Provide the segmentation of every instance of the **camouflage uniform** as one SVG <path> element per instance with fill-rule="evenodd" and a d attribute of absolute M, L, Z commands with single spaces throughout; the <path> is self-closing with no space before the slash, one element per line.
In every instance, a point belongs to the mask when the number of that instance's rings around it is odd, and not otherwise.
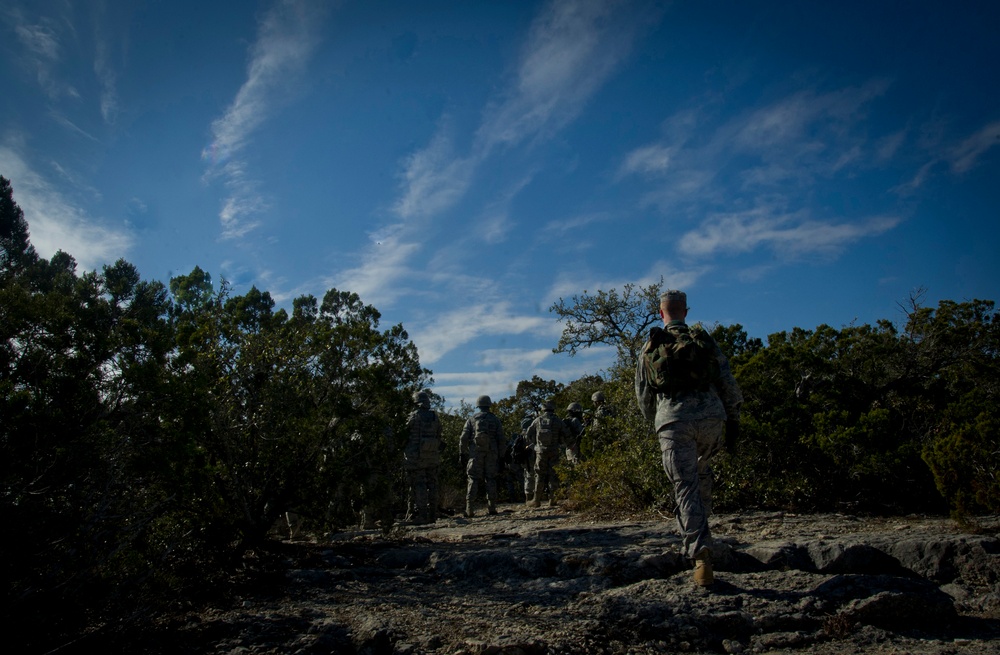
<path fill-rule="evenodd" d="M 460 451 L 463 457 L 467 457 L 466 470 L 468 477 L 465 515 L 470 518 L 473 514 L 472 503 L 477 494 L 479 480 L 485 480 L 488 514 L 496 514 L 496 502 L 497 498 L 496 479 L 499 461 L 504 455 L 506 445 L 501 421 L 488 410 L 492 403 L 488 396 L 480 396 L 476 403 L 480 411 L 467 420 L 460 437 Z"/>
<path fill-rule="evenodd" d="M 673 487 L 677 506 L 675 511 L 682 540 L 683 554 L 692 559 L 712 542 L 707 519 L 711 512 L 713 476 L 709 460 L 723 448 L 726 419 L 738 420 L 743 399 L 725 356 L 713 341 L 721 377 L 706 391 L 689 391 L 672 394 L 656 393 L 652 388 L 641 356 L 635 371 L 635 390 L 640 409 L 647 420 L 653 420 L 660 444 L 663 467 Z M 665 326 L 684 325 L 683 320 L 671 320 Z M 667 291 L 676 295 L 681 292 Z"/>
<path fill-rule="evenodd" d="M 590 436 L 590 445 L 591 453 L 597 452 L 603 449 L 609 445 L 614 441 L 608 433 L 609 428 L 607 419 L 616 415 L 614 409 L 605 402 L 605 398 L 602 392 L 599 391 L 592 394 L 591 399 L 594 404 L 594 410 L 589 423 L 585 426 Z"/>
<path fill-rule="evenodd" d="M 435 412 L 430 409 L 430 396 L 423 392 L 419 392 L 413 395 L 418 408 L 411 412 L 407 420 L 407 429 L 408 439 L 404 451 L 404 467 L 409 483 L 412 505 L 412 520 L 417 523 L 430 523 L 436 521 L 439 495 L 438 486 L 438 473 L 442 443 L 442 426 Z"/>
<path fill-rule="evenodd" d="M 526 441 L 526 433 L 532 422 L 530 418 L 522 419 L 520 432 L 508 443 L 508 455 L 510 459 L 510 469 L 516 489 L 511 489 L 511 499 L 514 500 L 523 493 L 525 500 L 530 500 L 533 486 L 533 470 L 534 452 Z"/>
<path fill-rule="evenodd" d="M 547 402 L 542 405 L 542 414 L 534 420 L 528 430 L 528 441 L 535 450 L 535 467 L 532 506 L 538 507 L 544 498 L 548 497 L 550 506 L 555 505 L 554 495 L 558 485 L 558 478 L 554 470 L 559 460 L 562 450 L 571 438 L 570 428 L 554 413 L 553 403 Z"/>
<path fill-rule="evenodd" d="M 584 425 L 582 420 L 583 414 L 583 408 L 579 403 L 573 402 L 567 408 L 567 417 L 564 421 L 569 429 L 571 434 L 570 440 L 566 447 L 566 453 L 568 461 L 574 465 L 580 462 L 581 456 L 580 448 L 581 440 L 584 430 Z"/>

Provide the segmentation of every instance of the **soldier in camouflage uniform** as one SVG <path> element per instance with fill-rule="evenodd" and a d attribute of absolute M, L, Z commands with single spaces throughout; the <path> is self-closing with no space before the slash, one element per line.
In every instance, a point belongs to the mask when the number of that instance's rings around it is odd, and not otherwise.
<path fill-rule="evenodd" d="M 717 344 L 708 337 L 719 368 L 712 374 L 716 379 L 704 389 L 666 393 L 655 391 L 644 358 L 640 356 L 635 375 L 635 388 L 639 407 L 647 420 L 653 420 L 661 449 L 663 467 L 673 487 L 677 507 L 675 511 L 682 540 L 683 555 L 695 561 L 694 577 L 697 584 L 706 585 L 713 583 L 710 545 L 712 540 L 708 520 L 711 510 L 713 476 L 710 461 L 730 438 L 734 439 L 738 431 L 740 412 L 743 397 L 726 358 Z M 669 289 L 660 297 L 660 314 L 666 330 L 687 330 L 685 322 L 688 311 L 685 292 Z M 644 353 L 651 351 L 652 339 L 644 348 Z"/>
<path fill-rule="evenodd" d="M 526 418 L 521 421 L 520 430 L 510 441 L 508 445 L 508 457 L 510 461 L 510 471 L 514 488 L 510 489 L 511 500 L 516 500 L 523 494 L 525 500 L 530 500 L 533 486 L 532 472 L 534 457 L 534 452 L 526 442 L 526 433 L 532 422 L 531 418 Z"/>
<path fill-rule="evenodd" d="M 590 396 L 594 406 L 593 413 L 585 427 L 590 437 L 590 453 L 596 453 L 613 443 L 614 439 L 609 433 L 609 427 L 607 419 L 615 415 L 614 409 L 606 403 L 604 393 L 599 390 Z"/>
<path fill-rule="evenodd" d="M 569 429 L 571 434 L 570 440 L 566 447 L 566 452 L 567 460 L 573 465 L 579 464 L 581 458 L 580 449 L 581 439 L 584 431 L 583 416 L 583 409 L 579 402 L 572 402 L 567 408 L 567 417 L 564 421 Z"/>
<path fill-rule="evenodd" d="M 442 426 L 436 413 L 430 409 L 430 397 L 428 393 L 421 391 L 414 393 L 413 399 L 418 408 L 411 412 L 407 420 L 407 432 L 408 438 L 404 451 L 404 468 L 409 482 L 412 505 L 412 522 L 420 524 L 436 522 L 439 498 L 438 483 L 438 472 L 442 442 Z"/>
<path fill-rule="evenodd" d="M 528 430 L 528 442 L 533 446 L 535 453 L 535 469 L 533 495 L 530 505 L 537 508 L 547 496 L 550 506 L 556 506 L 554 494 L 558 486 L 558 478 L 554 469 L 558 463 L 562 450 L 571 439 L 570 429 L 554 412 L 554 404 L 546 401 L 541 407 L 542 413 L 532 423 Z"/>
<path fill-rule="evenodd" d="M 479 480 L 485 481 L 488 513 L 492 515 L 497 513 L 496 506 L 497 495 L 496 482 L 499 461 L 505 453 L 506 445 L 501 421 L 488 410 L 492 404 L 490 397 L 482 394 L 477 400 L 478 412 L 467 420 L 460 437 L 460 451 L 468 476 L 465 517 L 473 517 L 473 502 L 476 496 Z"/>

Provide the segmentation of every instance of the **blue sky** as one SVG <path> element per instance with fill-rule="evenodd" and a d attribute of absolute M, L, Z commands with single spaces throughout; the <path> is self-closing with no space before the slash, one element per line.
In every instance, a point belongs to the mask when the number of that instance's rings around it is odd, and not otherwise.
<path fill-rule="evenodd" d="M 571 357 L 551 353 L 563 327 L 547 309 L 557 298 L 660 280 L 688 291 L 692 320 L 740 324 L 761 339 L 776 331 L 902 319 L 899 305 L 925 287 L 924 301 L 998 299 L 1000 222 L 1000 2 L 608 2 L 417 2 L 278 0 L 255 2 L 4 0 L 0 6 L 0 174 L 11 180 L 41 256 L 64 249 L 87 271 L 124 256 L 145 278 L 165 281 L 199 266 L 243 293 L 255 284 L 286 308 L 299 295 L 349 289 L 383 312 L 384 327 L 403 322 L 449 406 L 484 393 L 503 398 L 532 374 L 565 382 L 606 369 L 614 355 L 604 348 Z"/>

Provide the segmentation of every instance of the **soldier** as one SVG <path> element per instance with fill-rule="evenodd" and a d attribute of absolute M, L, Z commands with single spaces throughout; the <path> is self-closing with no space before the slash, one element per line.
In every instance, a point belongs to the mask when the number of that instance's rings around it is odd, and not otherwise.
<path fill-rule="evenodd" d="M 497 513 L 496 506 L 497 493 L 496 480 L 499 460 L 503 457 L 506 447 L 501 421 L 488 410 L 492 404 L 490 397 L 482 394 L 477 400 L 478 412 L 467 420 L 460 437 L 460 450 L 463 464 L 468 476 L 465 517 L 473 517 L 472 503 L 476 495 L 479 481 L 485 480 L 488 514 L 493 515 Z"/>
<path fill-rule="evenodd" d="M 509 441 L 507 457 L 510 464 L 509 468 L 513 486 L 510 490 L 510 496 L 512 500 L 517 500 L 520 495 L 526 500 L 530 499 L 531 490 L 533 486 L 532 475 L 533 450 L 528 446 L 525 433 L 533 420 L 526 418 L 521 421 L 520 431 Z"/>
<path fill-rule="evenodd" d="M 591 452 L 596 452 L 601 450 L 607 446 L 613 441 L 610 437 L 608 433 L 609 428 L 607 419 L 615 415 L 614 409 L 606 401 L 603 392 L 598 391 L 592 394 L 591 399 L 594 405 L 593 413 L 589 421 L 585 426 L 590 436 L 590 446 Z"/>
<path fill-rule="evenodd" d="M 660 296 L 660 313 L 665 328 L 653 328 L 636 368 L 635 387 L 639 407 L 647 420 L 652 420 L 660 443 L 663 467 L 673 487 L 677 507 L 675 511 L 685 556 L 694 561 L 694 582 L 703 586 L 713 584 L 713 575 L 710 545 L 712 541 L 708 523 L 711 507 L 713 478 L 710 461 L 722 447 L 738 434 L 740 411 L 743 398 L 726 358 L 712 338 L 699 324 L 688 328 L 685 322 L 688 312 L 685 292 L 669 290 Z"/>
<path fill-rule="evenodd" d="M 583 416 L 583 409 L 579 402 L 572 402 L 567 408 L 567 417 L 564 421 L 569 429 L 571 435 L 570 440 L 566 447 L 566 452 L 567 460 L 573 465 L 579 464 L 580 458 L 580 449 L 581 439 L 584 431 Z"/>
<path fill-rule="evenodd" d="M 554 413 L 554 404 L 546 401 L 540 408 L 542 412 L 532 423 L 528 430 L 528 441 L 535 449 L 535 468 L 533 494 L 530 506 L 539 507 L 543 498 L 548 498 L 550 507 L 557 505 L 554 495 L 558 485 L 558 478 L 554 470 L 562 450 L 571 438 L 570 428 Z"/>
<path fill-rule="evenodd" d="M 409 482 L 412 505 L 412 521 L 417 524 L 433 523 L 437 518 L 437 511 L 439 499 L 438 484 L 438 472 L 442 442 L 442 426 L 436 413 L 430 409 L 430 396 L 426 391 L 414 392 L 413 399 L 418 408 L 411 412 L 407 420 L 407 430 L 408 438 L 404 451 L 404 468 Z"/>

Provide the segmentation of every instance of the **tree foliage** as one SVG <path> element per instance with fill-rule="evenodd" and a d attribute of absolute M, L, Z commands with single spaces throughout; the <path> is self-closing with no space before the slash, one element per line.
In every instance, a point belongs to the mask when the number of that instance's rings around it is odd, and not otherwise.
<path fill-rule="evenodd" d="M 736 450 L 717 459 L 716 507 L 721 509 L 768 508 L 881 512 L 939 511 L 949 507 L 962 514 L 1000 510 L 1000 494 L 997 422 L 1000 326 L 992 301 L 940 302 L 937 308 L 923 307 L 915 296 L 900 327 L 887 320 L 837 329 L 823 324 L 813 330 L 798 328 L 770 335 L 766 343 L 748 336 L 741 325 L 716 326 L 711 333 L 728 357 L 744 395 L 741 441 Z M 644 424 L 619 415 L 614 423 L 617 447 L 599 454 L 573 475 L 571 494 L 583 506 L 602 511 L 611 505 L 634 507 L 656 496 L 658 502 L 670 502 L 654 476 L 660 467 L 657 459 L 629 456 L 634 444 L 643 443 L 654 453 L 659 449 Z M 614 369 L 606 392 L 625 401 L 629 412 L 636 412 L 627 345 L 618 351 L 627 355 Z M 581 300 L 579 309 L 562 308 L 567 316 L 592 316 L 593 298 L 607 298 L 607 293 Z M 646 301 L 633 296 L 633 315 L 640 315 Z M 577 332 L 575 328 L 562 334 L 568 344 Z M 616 490 L 606 495 L 596 492 L 605 488 Z"/>
<path fill-rule="evenodd" d="M 16 650 L 51 650 L 93 624 L 112 631 L 137 623 L 150 612 L 227 574 L 247 549 L 259 547 L 275 519 L 291 508 L 299 511 L 320 531 L 365 521 L 387 530 L 403 500 L 400 459 L 403 427 L 413 391 L 432 382 L 403 326 L 380 327 L 381 314 L 351 292 L 330 290 L 320 302 L 309 296 L 293 300 L 291 315 L 276 306 L 269 294 L 254 288 L 240 296 L 199 268 L 164 284 L 143 281 L 134 266 L 121 260 L 99 272 L 77 273 L 74 258 L 60 251 L 49 260 L 38 258 L 28 240 L 27 224 L 6 179 L 0 177 L 0 519 L 18 534 L 4 542 L 0 568 L 8 592 L 2 610 L 5 624 L 21 628 L 7 637 Z"/>
<path fill-rule="evenodd" d="M 627 368 L 634 367 L 641 349 L 648 336 L 649 329 L 659 321 L 659 298 L 663 285 L 663 278 L 658 282 L 645 287 L 629 283 L 625 285 L 620 293 L 615 288 L 608 291 L 599 290 L 593 295 L 586 290 L 568 300 L 561 298 L 550 307 L 549 311 L 555 313 L 564 324 L 563 331 L 554 352 L 575 355 L 580 349 L 601 345 L 615 347 L 620 364 Z"/>

